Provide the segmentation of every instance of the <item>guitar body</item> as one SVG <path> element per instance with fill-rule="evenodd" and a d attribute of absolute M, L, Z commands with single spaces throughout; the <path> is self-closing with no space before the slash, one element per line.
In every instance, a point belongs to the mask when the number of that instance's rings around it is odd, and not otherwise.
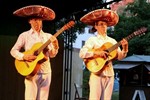
<path fill-rule="evenodd" d="M 40 67 L 40 63 L 44 62 L 45 60 L 46 62 L 46 58 L 44 54 L 42 53 L 44 52 L 40 52 L 38 56 L 37 54 L 37 57 L 34 61 L 30 62 L 22 60 L 17 60 L 16 58 L 15 63 L 15 65 L 18 72 L 19 73 L 24 76 L 32 76 L 36 74 Z M 23 52 L 25 54 L 34 54 L 34 53 L 38 48 L 39 50 L 39 47 L 43 44 L 41 43 L 38 43 L 34 44 L 30 50 Z"/>
<path fill-rule="evenodd" d="M 92 58 L 84 59 L 84 62 L 88 70 L 92 72 L 92 73 L 99 74 L 104 66 L 108 63 L 107 62 L 112 60 L 116 57 L 117 53 L 117 50 L 113 50 L 115 51 L 110 52 L 108 58 L 106 59 L 99 57 Z M 95 50 L 97 50 L 101 51 L 102 50 L 106 50 L 113 45 L 114 44 L 112 44 L 108 42 L 104 44 L 99 48 Z"/>

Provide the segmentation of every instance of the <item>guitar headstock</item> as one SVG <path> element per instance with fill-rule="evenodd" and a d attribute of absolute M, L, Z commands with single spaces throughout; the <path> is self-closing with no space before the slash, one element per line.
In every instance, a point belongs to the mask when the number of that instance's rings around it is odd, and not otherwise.
<path fill-rule="evenodd" d="M 135 36 L 140 35 L 144 35 L 147 30 L 147 28 L 145 27 L 143 27 L 138 30 L 134 32 L 134 34 Z"/>
<path fill-rule="evenodd" d="M 75 22 L 73 21 L 71 21 L 69 22 L 62 27 L 64 31 L 65 30 L 66 30 L 74 26 Z"/>

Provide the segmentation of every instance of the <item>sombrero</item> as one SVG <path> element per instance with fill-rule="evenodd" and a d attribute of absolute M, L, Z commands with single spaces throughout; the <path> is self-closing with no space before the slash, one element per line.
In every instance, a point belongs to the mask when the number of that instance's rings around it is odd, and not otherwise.
<path fill-rule="evenodd" d="M 13 12 L 14 15 L 21 17 L 30 17 L 28 18 L 32 17 L 36 17 L 41 18 L 44 20 L 51 20 L 55 19 L 55 12 L 51 9 L 47 7 L 39 5 L 29 5 L 31 6 L 26 6 L 19 9 Z"/>
<path fill-rule="evenodd" d="M 107 24 L 107 26 L 113 26 L 117 24 L 119 20 L 119 17 L 117 13 L 111 10 L 105 9 L 98 9 L 93 11 L 92 11 L 88 13 L 82 17 L 81 16 L 80 21 L 88 25 L 94 26 L 95 24 L 95 22 L 99 21 L 102 20 L 100 21 L 105 21 Z"/>

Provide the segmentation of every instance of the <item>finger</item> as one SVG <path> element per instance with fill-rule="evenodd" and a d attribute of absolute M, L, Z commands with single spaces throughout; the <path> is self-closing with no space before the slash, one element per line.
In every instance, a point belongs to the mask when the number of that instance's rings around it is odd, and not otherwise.
<path fill-rule="evenodd" d="M 112 57 L 113 56 L 108 53 L 108 57 Z"/>

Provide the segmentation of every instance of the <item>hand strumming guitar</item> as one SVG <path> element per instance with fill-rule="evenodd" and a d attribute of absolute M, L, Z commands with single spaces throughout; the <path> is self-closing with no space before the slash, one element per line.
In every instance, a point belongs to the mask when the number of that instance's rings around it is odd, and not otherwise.
<path fill-rule="evenodd" d="M 29 54 L 26 54 L 23 56 L 23 60 L 31 62 L 32 61 L 36 59 L 37 57 L 37 56 Z"/>
<path fill-rule="evenodd" d="M 95 50 L 94 53 L 94 57 L 100 57 L 106 59 L 108 58 L 109 54 L 108 52 L 104 51 Z"/>

